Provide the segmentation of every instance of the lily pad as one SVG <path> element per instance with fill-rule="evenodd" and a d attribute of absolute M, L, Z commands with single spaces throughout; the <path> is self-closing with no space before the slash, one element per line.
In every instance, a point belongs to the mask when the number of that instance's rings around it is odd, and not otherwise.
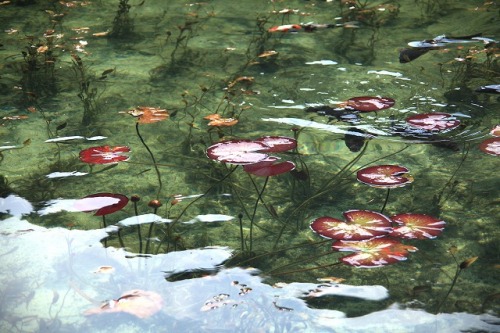
<path fill-rule="evenodd" d="M 346 222 L 340 220 L 332 217 L 326 216 L 315 219 L 310 226 L 313 231 L 326 238 L 342 240 L 349 240 L 356 241 L 370 239 L 376 237 L 380 237 L 385 235 L 392 231 L 392 223 L 390 219 L 384 215 L 376 212 L 365 210 L 350 210 L 343 213 Z"/>
<path fill-rule="evenodd" d="M 405 167 L 397 165 L 380 165 L 376 166 L 373 166 L 362 169 L 357 172 L 357 179 L 361 182 L 365 184 L 369 185 L 373 187 L 386 188 L 392 188 L 401 187 L 413 182 L 413 177 L 409 174 L 409 170 Z"/>
<path fill-rule="evenodd" d="M 248 140 L 227 140 L 214 144 L 207 149 L 207 156 L 211 159 L 221 162 L 224 162 L 232 164 L 242 165 L 256 163 L 267 158 L 267 154 L 261 152 L 269 148 L 265 143 Z"/>
<path fill-rule="evenodd" d="M 90 164 L 106 164 L 115 163 L 128 160 L 129 158 L 128 156 L 123 154 L 130 151 L 130 148 L 126 146 L 117 146 L 113 147 L 107 146 L 98 146 L 96 147 L 91 147 L 84 150 L 80 151 L 79 155 L 82 162 Z"/>
<path fill-rule="evenodd" d="M 400 243 L 396 240 L 384 237 L 361 241 L 351 241 L 339 240 L 333 243 L 332 248 L 338 251 L 349 251 L 356 252 L 347 256 L 340 258 L 340 261 L 345 264 L 352 266 L 368 268 L 384 266 L 406 260 L 409 252 L 414 252 L 418 250 L 416 247 Z"/>
<path fill-rule="evenodd" d="M 407 213 L 399 214 L 391 217 L 392 221 L 393 221 L 401 226 L 394 228 L 390 235 L 394 237 L 409 239 L 431 239 L 437 237 L 442 231 L 446 223 L 442 220 L 425 214 Z"/>

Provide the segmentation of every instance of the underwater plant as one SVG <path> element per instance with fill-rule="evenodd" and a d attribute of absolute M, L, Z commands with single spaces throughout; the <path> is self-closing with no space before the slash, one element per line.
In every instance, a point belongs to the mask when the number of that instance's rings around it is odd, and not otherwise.
<path fill-rule="evenodd" d="M 162 121 L 169 118 L 169 114 L 167 110 L 154 107 L 140 106 L 128 111 L 127 113 L 137 118 L 136 126 L 135 126 L 137 135 L 141 142 L 148 152 L 150 156 L 154 166 L 156 173 L 158 181 L 158 185 L 156 198 L 158 199 L 162 188 L 162 184 L 161 175 L 155 158 L 153 153 L 149 147 L 146 143 L 141 134 L 139 129 L 141 124 L 150 124 Z"/>
<path fill-rule="evenodd" d="M 257 192 L 257 197 L 250 220 L 249 250 L 251 253 L 253 246 L 253 233 L 254 221 L 258 204 L 262 200 L 262 196 L 267 185 L 269 177 L 289 172 L 295 168 L 295 163 L 288 161 L 275 163 L 278 159 L 277 157 L 269 156 L 268 153 L 278 153 L 288 151 L 297 148 L 297 141 L 292 138 L 280 136 L 265 136 L 254 140 L 242 139 L 227 140 L 217 143 L 207 148 L 207 157 L 213 160 L 230 164 L 239 165 L 243 165 L 243 168 L 247 173 L 266 178 L 260 191 L 252 178 L 250 178 Z M 240 233 L 243 234 L 241 223 L 240 225 Z"/>
<path fill-rule="evenodd" d="M 118 9 L 114 18 L 112 28 L 109 34 L 109 38 L 129 38 L 133 35 L 134 29 L 134 20 L 130 17 L 129 12 L 132 6 L 128 4 L 129 0 L 119 0 Z"/>

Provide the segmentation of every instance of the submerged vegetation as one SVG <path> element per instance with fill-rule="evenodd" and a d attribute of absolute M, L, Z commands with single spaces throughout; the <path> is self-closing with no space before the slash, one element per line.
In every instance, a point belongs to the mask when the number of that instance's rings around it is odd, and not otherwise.
<path fill-rule="evenodd" d="M 406 23 L 428 18 L 432 31 L 450 31 L 435 21 L 435 16 L 466 5 L 445 1 L 330 1 L 294 2 L 296 9 L 274 1 L 231 13 L 214 3 L 166 4 L 159 10 L 146 0 L 136 4 L 120 0 L 117 5 L 63 1 L 49 5 L 25 2 L 31 21 L 18 19 L 2 23 L 5 34 L 1 51 L 6 60 L 0 80 L 1 92 L 0 199 L 25 198 L 35 207 L 24 218 L 39 225 L 77 230 L 105 229 L 104 247 L 125 249 L 127 258 L 144 258 L 213 246 L 226 246 L 234 250 L 225 267 L 255 267 L 267 275 L 269 282 L 304 282 L 336 277 L 354 285 L 384 285 L 390 290 L 391 302 L 432 312 L 498 313 L 495 254 L 499 247 L 493 235 L 499 182 L 493 168 L 500 153 L 497 128 L 498 94 L 494 92 L 500 73 L 498 58 L 500 32 L 487 25 L 475 27 L 484 31 L 456 31 L 461 37 L 441 39 L 424 31 L 410 33 Z M 127 312 L 139 318 L 151 317 L 162 308 L 161 296 L 149 291 L 124 289 L 111 300 L 86 312 Z M 170 276 L 172 280 L 215 273 L 201 269 Z M 208 311 L 230 302 L 222 293 L 208 304 Z M 77 13 L 101 19 L 81 28 Z M 35 25 L 40 9 L 51 18 L 47 26 Z M 4 4 L 9 17 L 17 17 L 18 6 Z M 486 3 L 480 15 L 498 22 Z M 339 308 L 317 300 L 309 301 L 315 308 Z M 348 305 L 345 313 L 358 315 L 370 313 Z M 250 288 L 235 282 L 242 294 Z M 386 37 L 400 26 L 401 33 Z M 334 218 L 344 212 L 345 221 Z M 55 315 L 48 326 L 57 324 Z"/>

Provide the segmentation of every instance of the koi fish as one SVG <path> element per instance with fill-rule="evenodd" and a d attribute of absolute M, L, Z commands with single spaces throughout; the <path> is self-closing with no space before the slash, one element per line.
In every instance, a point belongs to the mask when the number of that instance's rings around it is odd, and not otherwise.
<path fill-rule="evenodd" d="M 268 29 L 268 32 L 272 32 L 270 33 L 276 32 L 280 32 L 284 33 L 289 32 L 296 32 L 303 28 L 301 27 L 303 26 L 296 24 L 288 24 L 286 25 L 274 26 Z"/>
<path fill-rule="evenodd" d="M 306 32 L 313 32 L 319 30 L 338 27 L 351 28 L 358 28 L 356 22 L 348 22 L 336 24 L 317 24 L 310 22 L 309 23 L 293 24 L 282 25 L 278 26 L 274 26 L 268 29 L 268 32 L 280 32 L 284 33 L 289 32 L 298 32 L 299 30 L 303 30 Z"/>

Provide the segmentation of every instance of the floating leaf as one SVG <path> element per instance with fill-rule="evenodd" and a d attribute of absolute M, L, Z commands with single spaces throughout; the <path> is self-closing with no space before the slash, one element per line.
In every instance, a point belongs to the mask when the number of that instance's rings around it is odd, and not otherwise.
<path fill-rule="evenodd" d="M 275 157 L 271 156 L 266 159 L 257 163 L 244 165 L 243 168 L 246 172 L 257 176 L 266 177 L 278 175 L 288 172 L 295 169 L 295 164 L 290 161 L 286 161 L 278 163 L 274 163 L 279 159 Z"/>
<path fill-rule="evenodd" d="M 400 214 L 391 217 L 392 221 L 400 225 L 400 226 L 394 228 L 390 235 L 394 237 L 409 239 L 431 239 L 436 237 L 441 233 L 444 228 L 446 223 L 444 221 L 428 215 L 412 213 L 406 213 Z"/>
<path fill-rule="evenodd" d="M 127 196 L 121 194 L 111 193 L 98 193 L 89 195 L 81 199 L 76 201 L 75 206 L 80 211 L 85 212 L 96 211 L 94 215 L 97 216 L 107 215 L 122 209 L 122 208 L 126 206 L 129 200 Z"/>
<path fill-rule="evenodd" d="M 385 188 L 392 188 L 401 187 L 413 182 L 413 177 L 408 173 L 409 171 L 406 167 L 395 165 L 380 165 L 376 166 L 373 166 L 362 169 L 357 172 L 357 179 L 363 183 L 374 187 Z"/>
<path fill-rule="evenodd" d="M 371 268 L 372 267 L 379 267 L 399 262 L 399 261 L 406 260 L 409 252 L 414 252 L 418 250 L 416 247 L 403 244 L 395 240 L 387 238 L 377 238 L 373 239 L 360 241 L 349 241 L 339 240 L 333 243 L 332 248 L 338 251 L 351 251 L 356 253 L 340 258 L 340 261 L 348 265 L 359 267 Z"/>
<path fill-rule="evenodd" d="M 211 159 L 222 162 L 234 164 L 252 164 L 266 159 L 269 155 L 259 152 L 268 148 L 264 143 L 247 140 L 227 140 L 214 144 L 207 149 L 207 156 Z"/>
<path fill-rule="evenodd" d="M 153 107 L 144 106 L 140 106 L 127 112 L 131 115 L 138 118 L 138 123 L 143 124 L 148 124 L 158 122 L 167 119 L 169 115 L 168 111 L 164 109 Z"/>
<path fill-rule="evenodd" d="M 130 158 L 122 153 L 130 152 L 130 148 L 126 146 L 117 146 L 113 147 L 107 146 L 99 146 L 97 147 L 91 147 L 81 151 L 79 155 L 82 162 L 92 164 L 106 164 L 115 163 L 128 160 Z"/>
<path fill-rule="evenodd" d="M 343 213 L 346 220 L 346 222 L 327 216 L 321 217 L 316 219 L 310 224 L 310 228 L 315 232 L 324 237 L 333 239 L 358 241 L 383 236 L 392 231 L 392 224 L 390 219 L 384 215 L 376 212 L 365 210 L 350 210 Z"/>
<path fill-rule="evenodd" d="M 487 154 L 495 156 L 500 156 L 500 137 L 493 137 L 495 138 L 490 138 L 483 141 L 481 143 L 479 146 L 480 150 Z"/>
<path fill-rule="evenodd" d="M 460 121 L 450 114 L 446 113 L 441 113 L 438 112 L 434 113 L 427 113 L 414 115 L 407 118 L 406 122 L 412 126 L 415 127 L 431 131 L 441 131 L 450 130 L 455 128 L 459 126 Z"/>
<path fill-rule="evenodd" d="M 344 103 L 346 109 L 356 110 L 362 112 L 369 112 L 376 111 L 389 108 L 395 104 L 395 100 L 391 98 L 384 97 L 364 96 L 356 97 L 351 98 Z"/>
<path fill-rule="evenodd" d="M 288 151 L 297 148 L 297 142 L 295 139 L 283 136 L 264 136 L 253 141 L 265 144 L 268 148 L 260 151 L 271 152 L 275 153 Z"/>

